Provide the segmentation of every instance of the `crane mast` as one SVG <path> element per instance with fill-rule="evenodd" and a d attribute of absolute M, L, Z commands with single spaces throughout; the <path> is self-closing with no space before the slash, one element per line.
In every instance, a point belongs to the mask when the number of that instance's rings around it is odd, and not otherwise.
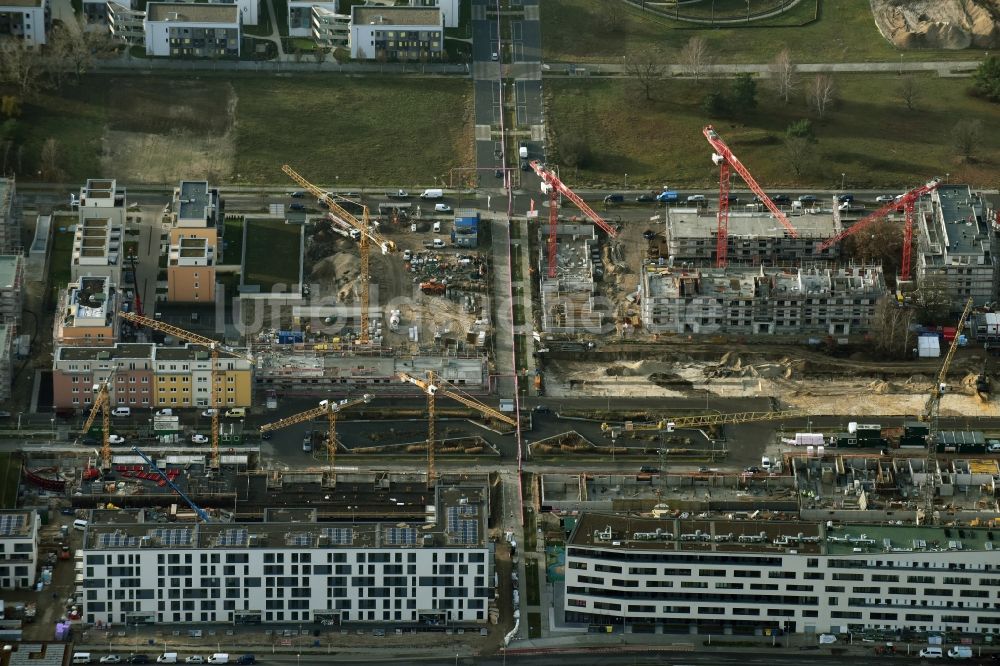
<path fill-rule="evenodd" d="M 329 214 L 346 225 L 359 231 L 360 276 L 360 299 L 361 303 L 360 326 L 360 342 L 367 345 L 370 341 L 369 328 L 370 289 L 369 254 L 369 241 L 374 242 L 379 245 L 383 254 L 387 254 L 396 251 L 396 244 L 373 229 L 370 223 L 368 206 L 363 206 L 363 222 L 359 220 L 336 202 L 335 198 L 297 173 L 293 168 L 286 164 L 282 166 L 282 171 L 298 184 L 328 206 Z"/>
<path fill-rule="evenodd" d="M 134 323 L 192 343 L 207 347 L 210 351 L 212 395 L 210 402 L 212 424 L 211 441 L 211 468 L 216 471 L 220 468 L 219 445 L 219 419 L 221 408 L 222 394 L 221 377 L 222 373 L 219 368 L 220 352 L 255 363 L 253 357 L 222 344 L 217 341 L 163 322 L 133 313 L 120 313 L 123 318 Z"/>
<path fill-rule="evenodd" d="M 402 380 L 413 384 L 421 389 L 427 395 L 428 417 L 428 487 L 432 486 L 436 473 L 434 459 L 435 440 L 436 436 L 435 427 L 435 417 L 436 395 L 440 394 L 478 411 L 486 416 L 516 427 L 516 420 L 470 397 L 461 395 L 457 390 L 446 381 L 440 378 L 432 371 L 428 371 L 426 381 L 403 372 L 398 372 L 397 376 Z"/>
<path fill-rule="evenodd" d="M 822 252 L 848 237 L 863 231 L 885 217 L 891 212 L 902 207 L 905 215 L 904 238 L 900 276 L 901 280 L 906 281 L 910 279 L 912 250 L 914 217 L 914 210 L 916 201 L 938 188 L 940 180 L 934 179 L 921 186 L 911 190 L 896 200 L 888 203 L 859 220 L 840 233 L 826 240 L 818 246 L 817 252 Z"/>
<path fill-rule="evenodd" d="M 631 430 L 665 430 L 669 432 L 675 429 L 681 429 L 719 425 L 759 422 L 789 419 L 808 416 L 808 412 L 797 410 L 786 410 L 784 411 L 758 412 L 742 412 L 722 414 L 711 414 L 673 417 L 654 422 L 644 423 L 635 423 L 631 425 Z M 611 424 L 603 423 L 601 429 L 606 431 L 611 429 Z"/>
<path fill-rule="evenodd" d="M 921 419 L 930 423 L 931 433 L 927 439 L 925 463 L 925 480 L 923 488 L 924 519 L 926 523 L 933 523 L 933 505 L 935 493 L 935 481 L 937 465 L 937 429 L 935 421 L 940 408 L 940 403 L 946 384 L 946 378 L 955 354 L 966 321 L 972 309 L 974 301 L 971 296 L 967 301 L 958 323 L 955 336 L 950 345 L 942 364 Z"/>
<path fill-rule="evenodd" d="M 717 247 L 717 265 L 722 267 L 726 266 L 728 248 L 729 168 L 736 171 L 747 185 L 751 189 L 786 230 L 793 239 L 798 237 L 797 231 L 786 216 L 766 193 L 747 168 L 736 156 L 711 125 L 702 128 L 704 136 L 716 152 L 712 160 L 720 166 L 720 210 L 718 220 Z"/>
<path fill-rule="evenodd" d="M 328 460 L 331 470 L 331 478 L 334 485 L 336 480 L 335 460 L 339 442 L 336 433 L 336 422 L 340 412 L 358 405 L 370 403 L 374 396 L 370 394 L 365 394 L 357 399 L 339 402 L 328 400 L 321 401 L 317 407 L 307 410 L 272 423 L 265 424 L 260 427 L 260 432 L 264 433 L 288 427 L 297 424 L 307 422 L 320 417 L 326 417 L 328 421 L 327 452 Z"/>

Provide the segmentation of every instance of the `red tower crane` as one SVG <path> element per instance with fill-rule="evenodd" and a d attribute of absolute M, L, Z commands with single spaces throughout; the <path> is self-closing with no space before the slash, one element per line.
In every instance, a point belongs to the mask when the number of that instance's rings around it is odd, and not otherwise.
<path fill-rule="evenodd" d="M 703 130 L 704 135 L 716 152 L 712 159 L 720 168 L 720 186 L 717 243 L 717 267 L 725 267 L 727 263 L 729 202 L 729 183 L 730 169 L 735 170 L 747 185 L 759 198 L 784 227 L 792 238 L 797 238 L 797 231 L 785 215 L 763 190 L 748 170 L 733 153 L 712 126 L 706 126 Z"/>
<path fill-rule="evenodd" d="M 817 253 L 825 250 L 844 239 L 867 228 L 893 211 L 902 207 L 905 215 L 904 234 L 900 280 L 907 281 L 910 277 L 913 233 L 913 215 L 915 203 L 919 198 L 937 189 L 940 183 L 940 179 L 934 179 L 919 187 L 911 190 L 894 201 L 883 206 L 856 222 L 851 226 L 832 238 L 828 239 L 818 246 Z"/>
<path fill-rule="evenodd" d="M 609 224 L 567 186 L 560 180 L 556 174 L 546 168 L 537 160 L 532 160 L 530 165 L 536 174 L 541 178 L 543 185 L 543 191 L 547 191 L 550 199 L 548 256 L 548 276 L 551 278 L 556 276 L 556 246 L 558 213 L 557 200 L 560 194 L 566 197 L 595 224 L 613 238 L 618 234 L 613 227 Z"/>

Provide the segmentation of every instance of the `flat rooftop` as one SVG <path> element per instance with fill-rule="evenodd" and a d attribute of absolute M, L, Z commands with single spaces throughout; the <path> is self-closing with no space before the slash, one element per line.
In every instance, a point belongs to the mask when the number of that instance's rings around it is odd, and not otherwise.
<path fill-rule="evenodd" d="M 84 361 L 130 359 L 148 359 L 152 357 L 154 345 L 142 343 L 119 343 L 111 347 L 58 347 L 58 360 L 77 360 Z"/>
<path fill-rule="evenodd" d="M 751 299 L 790 296 L 797 297 L 811 295 L 830 298 L 863 295 L 882 295 L 886 289 L 881 267 L 875 266 L 844 267 L 839 269 L 815 268 L 782 269 L 732 266 L 722 269 L 689 269 L 665 267 L 649 264 L 643 268 L 648 297 L 705 297 Z"/>
<path fill-rule="evenodd" d="M 23 257 L 20 255 L 0 255 L 0 288 L 5 288 L 9 289 L 17 286 L 18 269 L 23 267 Z"/>
<path fill-rule="evenodd" d="M 147 4 L 147 20 L 156 22 L 203 23 L 235 24 L 239 22 L 239 8 L 234 4 L 217 4 L 169 3 L 152 2 Z"/>
<path fill-rule="evenodd" d="M 705 238 L 716 235 L 718 224 L 716 212 L 693 208 L 673 208 L 667 207 L 664 212 L 668 238 Z M 747 238 L 760 237 L 781 238 L 789 234 L 775 216 L 768 212 L 751 212 L 735 210 L 731 207 L 728 222 L 728 236 L 733 237 L 742 237 Z M 817 213 L 807 212 L 799 214 L 788 213 L 789 220 L 795 228 L 800 238 L 811 239 L 826 239 L 834 236 L 841 231 L 841 226 L 829 210 Z"/>
<path fill-rule="evenodd" d="M 208 181 L 182 181 L 180 184 L 178 202 L 179 206 L 178 215 L 179 220 L 208 220 L 213 217 L 210 214 L 211 197 Z"/>
<path fill-rule="evenodd" d="M 440 10 L 436 8 L 404 7 L 366 7 L 355 5 L 352 9 L 352 23 L 356 25 L 372 24 L 406 26 L 440 26 L 442 21 Z"/>
<path fill-rule="evenodd" d="M 765 553 L 781 554 L 791 551 L 831 556 L 876 553 L 965 551 L 993 551 L 992 530 L 980 528 L 923 527 L 863 524 L 837 524 L 830 528 L 821 522 L 801 521 L 716 520 L 635 518 L 614 514 L 585 513 L 579 519 L 569 541 L 570 546 L 596 546 L 609 549 Z"/>
<path fill-rule="evenodd" d="M 0 539 L 13 538 L 24 538 L 29 536 L 33 533 L 34 527 L 35 513 L 32 511 L 0 511 Z"/>
<path fill-rule="evenodd" d="M 982 222 L 983 202 L 967 185 L 942 185 L 930 195 L 930 212 L 925 204 L 926 198 L 921 200 L 921 211 L 932 219 L 922 218 L 922 228 L 927 236 L 927 244 L 922 246 L 923 259 L 931 266 L 945 264 L 980 265 L 992 266 L 988 225 Z"/>
<path fill-rule="evenodd" d="M 199 523 L 166 522 L 166 517 L 156 512 L 136 511 L 95 511 L 84 537 L 84 548 L 90 550 L 127 550 L 144 547 L 239 549 L 295 547 L 305 549 L 360 548 L 424 548 L 428 547 L 483 548 L 487 542 L 487 522 L 489 506 L 485 487 L 478 485 L 438 485 L 433 499 L 425 496 L 422 521 L 401 520 L 374 521 L 358 518 L 345 522 L 318 522 L 318 512 L 306 506 L 265 510 L 263 522 Z M 399 499 L 388 489 L 389 496 L 380 498 L 378 491 L 353 507 L 363 517 L 376 507 L 367 503 L 373 499 L 395 507 Z"/>

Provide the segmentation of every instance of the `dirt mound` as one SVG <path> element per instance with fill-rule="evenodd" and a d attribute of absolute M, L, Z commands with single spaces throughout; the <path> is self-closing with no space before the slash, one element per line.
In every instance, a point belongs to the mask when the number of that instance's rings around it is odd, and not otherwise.
<path fill-rule="evenodd" d="M 1000 0 L 872 0 L 872 10 L 878 27 L 883 36 L 899 48 L 930 48 L 943 49 L 992 48 L 1000 46 Z"/>

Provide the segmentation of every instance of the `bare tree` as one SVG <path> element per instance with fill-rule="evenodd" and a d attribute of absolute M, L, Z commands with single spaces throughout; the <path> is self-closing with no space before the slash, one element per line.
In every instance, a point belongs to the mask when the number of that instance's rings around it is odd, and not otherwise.
<path fill-rule="evenodd" d="M 793 63 L 789 49 L 785 48 L 774 59 L 771 64 L 771 83 L 778 95 L 788 105 L 792 94 L 799 84 L 797 69 L 795 64 Z"/>
<path fill-rule="evenodd" d="M 786 136 L 784 142 L 784 151 L 786 160 L 789 167 L 793 172 L 795 176 L 800 176 L 807 171 L 814 161 L 815 153 L 815 149 L 813 143 L 808 138 L 799 136 Z"/>
<path fill-rule="evenodd" d="M 971 160 L 977 147 L 980 143 L 982 136 L 982 121 L 978 119 L 965 119 L 957 122 L 951 130 L 951 136 L 953 147 L 957 156 L 967 161 Z"/>
<path fill-rule="evenodd" d="M 834 80 L 831 75 L 823 73 L 818 73 L 809 86 L 807 93 L 808 102 L 817 113 L 819 118 L 823 118 L 829 109 L 835 102 L 837 93 Z"/>
<path fill-rule="evenodd" d="M 623 30 L 625 17 L 625 11 L 623 3 L 616 1 L 603 3 L 602 9 L 604 10 L 606 30 L 610 33 L 617 33 Z"/>
<path fill-rule="evenodd" d="M 647 101 L 652 100 L 651 92 L 653 85 L 663 77 L 665 70 L 665 66 L 663 60 L 658 52 L 654 50 L 649 50 L 637 55 L 633 55 L 626 58 L 625 68 L 628 75 L 636 79 L 643 89 Z"/>
<path fill-rule="evenodd" d="M 318 46 L 313 50 L 312 54 L 316 63 L 319 68 L 326 59 L 327 50 Z"/>
<path fill-rule="evenodd" d="M 708 69 L 711 64 L 711 53 L 707 43 L 703 38 L 695 36 L 691 38 L 680 51 L 680 61 L 689 75 L 694 77 L 697 81 L 706 74 Z"/>
<path fill-rule="evenodd" d="M 57 140 L 53 138 L 48 138 L 44 143 L 41 150 L 40 159 L 40 168 L 43 179 L 52 182 L 56 182 L 60 180 L 62 173 L 59 163 L 60 158 L 59 151 L 59 144 Z"/>
<path fill-rule="evenodd" d="M 901 102 L 905 105 L 906 109 L 911 111 L 915 110 L 920 93 L 920 87 L 915 77 L 911 75 L 902 78 L 896 90 L 898 96 Z"/>
<path fill-rule="evenodd" d="M 910 353 L 913 333 L 910 329 L 914 316 L 913 308 L 900 306 L 892 297 L 886 297 L 879 302 L 876 308 L 871 328 L 873 334 L 872 339 L 875 349 L 885 357 L 895 359 L 907 358 Z"/>
<path fill-rule="evenodd" d="M 22 98 L 29 98 L 44 86 L 44 62 L 40 51 L 33 50 L 26 45 L 24 40 L 16 39 L 0 40 L 0 80 L 10 83 L 17 87 Z"/>

